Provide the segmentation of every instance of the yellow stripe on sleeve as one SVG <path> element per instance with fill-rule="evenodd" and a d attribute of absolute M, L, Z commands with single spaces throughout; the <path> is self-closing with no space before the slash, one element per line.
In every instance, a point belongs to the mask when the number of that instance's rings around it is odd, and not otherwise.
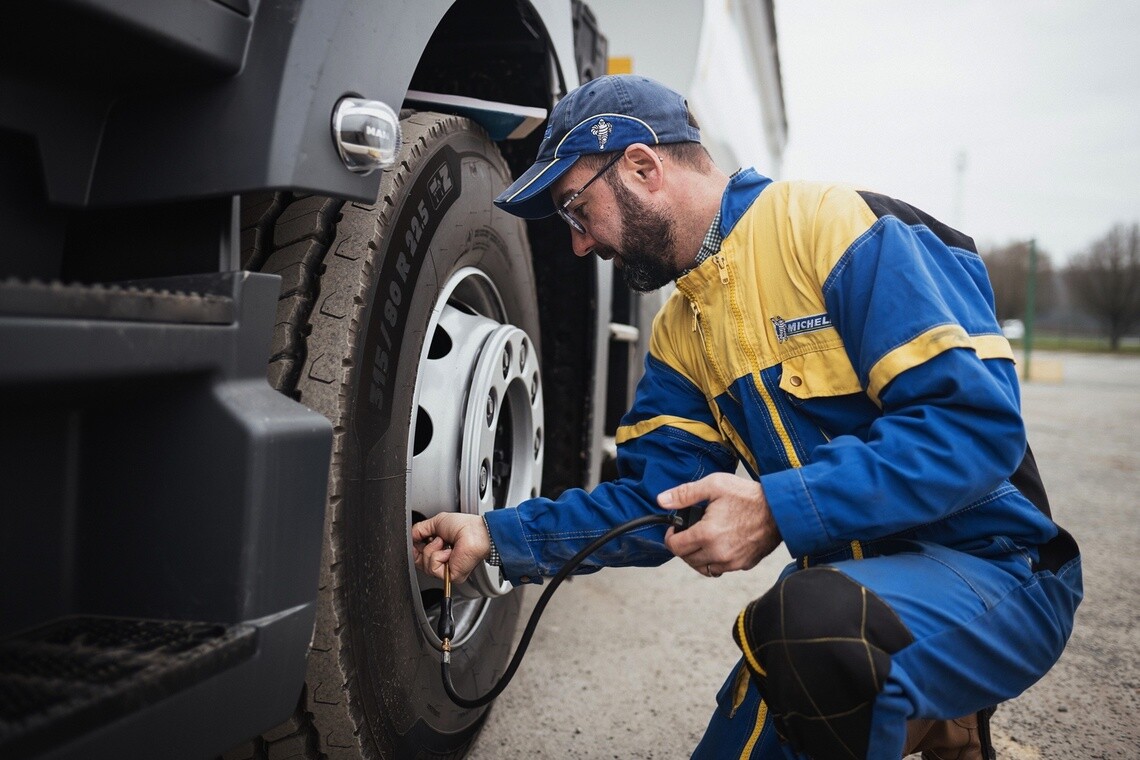
<path fill-rule="evenodd" d="M 1007 339 L 1000 335 L 990 334 L 971 336 L 958 324 L 936 326 L 883 356 L 870 370 L 868 394 L 876 404 L 880 404 L 880 393 L 889 382 L 906 370 L 917 366 L 951 348 L 971 348 L 982 359 L 1014 359 L 1012 349 Z"/>
<path fill-rule="evenodd" d="M 661 415 L 630 425 L 619 427 L 616 433 L 616 442 L 619 444 L 647 434 L 663 426 L 667 426 L 683 430 L 703 440 L 714 443 L 723 443 L 723 438 L 718 431 L 704 423 L 680 417 L 668 415 Z"/>
<path fill-rule="evenodd" d="M 972 336 L 971 340 L 980 359 L 1003 359 L 1014 360 L 1014 356 L 1010 342 L 1002 335 L 992 334 Z"/>
<path fill-rule="evenodd" d="M 881 404 L 879 396 L 884 387 L 892 380 L 906 370 L 919 365 L 947 350 L 960 347 L 965 348 L 972 347 L 970 337 L 959 324 L 936 326 L 884 355 L 871 369 L 868 377 L 869 383 L 868 394 L 876 404 Z"/>

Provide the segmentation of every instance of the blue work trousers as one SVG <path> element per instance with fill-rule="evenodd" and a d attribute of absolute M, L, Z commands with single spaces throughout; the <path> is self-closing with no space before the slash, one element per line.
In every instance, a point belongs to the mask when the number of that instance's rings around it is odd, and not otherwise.
<path fill-rule="evenodd" d="M 915 640 L 891 656 L 889 674 L 872 707 L 867 757 L 896 760 L 902 756 L 908 719 L 954 719 L 1013 698 L 1042 677 L 1059 658 L 1072 629 L 1075 610 L 1082 596 L 1082 573 L 1079 555 L 1052 571 L 1033 567 L 1034 557 L 1017 548 L 995 557 L 980 557 L 932 544 L 908 542 L 899 551 L 859 560 L 844 560 L 830 565 L 883 600 L 909 629 Z M 805 757 L 779 738 L 763 697 L 742 661 L 734 668 L 717 697 L 718 705 L 693 758 L 801 759 Z M 783 575 L 799 571 L 794 564 Z"/>

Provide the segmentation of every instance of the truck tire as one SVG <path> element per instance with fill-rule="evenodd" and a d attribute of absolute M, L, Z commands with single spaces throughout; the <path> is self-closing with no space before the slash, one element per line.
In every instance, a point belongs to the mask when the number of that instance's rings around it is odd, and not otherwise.
<path fill-rule="evenodd" d="M 523 223 L 494 208 L 490 200 L 511 180 L 505 161 L 480 128 L 460 117 L 418 112 L 403 120 L 404 146 L 399 165 L 384 176 L 377 201 L 373 206 L 282 192 L 243 200 L 244 266 L 282 275 L 283 284 L 269 373 L 271 383 L 332 420 L 334 436 L 316 624 L 301 703 L 293 719 L 253 742 L 247 755 L 346 758 L 458 757 L 465 753 L 486 718 L 486 710 L 459 709 L 444 695 L 439 676 L 440 642 L 434 631 L 442 593 L 441 584 L 418 573 L 411 561 L 410 523 L 441 511 L 483 512 L 535 495 L 540 490 L 543 424 L 535 280 Z M 484 565 L 471 581 L 456 588 L 456 629 L 451 669 L 459 692 L 475 696 L 488 689 L 505 668 L 522 600 L 495 568 Z"/>

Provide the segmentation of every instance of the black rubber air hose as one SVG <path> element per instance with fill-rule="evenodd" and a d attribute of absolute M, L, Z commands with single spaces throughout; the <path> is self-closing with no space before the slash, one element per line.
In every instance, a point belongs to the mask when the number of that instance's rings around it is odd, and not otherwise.
<path fill-rule="evenodd" d="M 503 691 L 515 674 L 536 629 L 538 621 L 554 591 L 585 559 L 609 541 L 618 536 L 645 526 L 655 524 L 673 525 L 678 530 L 690 523 L 684 509 L 673 513 L 648 515 L 633 519 L 612 529 L 589 544 L 570 559 L 553 577 L 536 604 L 521 637 L 516 651 L 503 675 L 487 693 L 475 699 L 465 698 L 456 692 L 450 676 L 450 639 L 454 630 L 451 602 L 449 569 L 445 566 L 445 596 L 438 625 L 438 633 L 443 645 L 441 668 L 442 681 L 446 694 L 456 705 L 466 708 L 476 708 L 490 703 Z"/>

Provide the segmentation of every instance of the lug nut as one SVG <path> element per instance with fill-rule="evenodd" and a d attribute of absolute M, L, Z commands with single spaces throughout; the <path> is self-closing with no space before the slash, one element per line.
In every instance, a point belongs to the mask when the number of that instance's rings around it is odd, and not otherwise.
<path fill-rule="evenodd" d="M 511 351 L 509 343 L 505 348 L 503 353 L 502 362 L 503 378 L 506 379 L 509 375 L 511 360 Z"/>
<path fill-rule="evenodd" d="M 520 349 L 519 370 L 521 373 L 524 369 L 528 355 L 528 345 L 526 341 L 522 341 Z"/>
<path fill-rule="evenodd" d="M 496 406 L 496 402 L 493 394 L 488 396 L 486 408 L 486 418 L 488 426 L 492 425 Z"/>
<path fill-rule="evenodd" d="M 479 480 L 479 484 L 480 498 L 482 498 L 486 495 L 486 491 L 488 482 L 488 466 L 486 460 L 484 460 L 480 467 Z"/>

